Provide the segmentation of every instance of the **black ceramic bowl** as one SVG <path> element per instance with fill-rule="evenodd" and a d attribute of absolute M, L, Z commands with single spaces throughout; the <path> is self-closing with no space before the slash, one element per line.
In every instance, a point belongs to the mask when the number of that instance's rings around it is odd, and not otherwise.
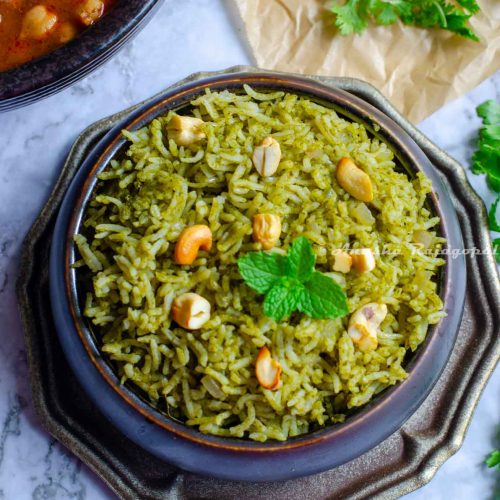
<path fill-rule="evenodd" d="M 441 218 L 441 232 L 447 239 L 448 248 L 461 249 L 463 245 L 458 219 L 447 191 L 434 168 L 423 153 L 408 135 L 390 119 L 371 105 L 346 92 L 310 79 L 281 74 L 236 72 L 194 81 L 164 92 L 128 116 L 105 136 L 82 165 L 66 194 L 59 213 L 52 242 L 50 266 L 50 293 L 55 322 L 61 343 L 68 359 L 82 385 L 106 417 L 126 435 L 151 453 L 184 469 L 227 479 L 261 481 L 282 480 L 323 471 L 351 460 L 378 444 L 398 429 L 415 411 L 427 396 L 443 370 L 453 347 L 463 311 L 465 286 L 465 265 L 463 255 L 453 259 L 448 256 L 442 275 L 441 292 L 447 317 L 430 329 L 426 340 L 406 366 L 410 376 L 405 381 L 383 392 L 369 404 L 348 418 L 345 423 L 335 425 L 283 442 L 258 443 L 243 439 L 221 438 L 203 434 L 172 419 L 156 410 L 129 387 L 121 385 L 110 364 L 101 354 L 91 326 L 81 314 L 78 276 L 71 266 L 76 258 L 72 237 L 78 232 L 85 209 L 96 185 L 96 176 L 126 144 L 120 133 L 121 129 L 136 130 L 170 109 L 179 109 L 208 88 L 215 90 L 228 89 L 239 91 L 245 82 L 259 90 L 281 90 L 306 96 L 336 110 L 347 118 L 364 124 L 372 134 L 380 137 L 392 147 L 400 165 L 412 172 L 423 171 L 431 180 L 434 188 L 428 202 Z"/>
<path fill-rule="evenodd" d="M 114 8 L 96 24 L 84 32 L 76 39 L 48 54 L 8 71 L 0 72 L 0 112 L 17 108 L 42 99 L 61 90 L 87 75 L 105 62 L 143 27 L 163 0 L 119 0 Z"/>

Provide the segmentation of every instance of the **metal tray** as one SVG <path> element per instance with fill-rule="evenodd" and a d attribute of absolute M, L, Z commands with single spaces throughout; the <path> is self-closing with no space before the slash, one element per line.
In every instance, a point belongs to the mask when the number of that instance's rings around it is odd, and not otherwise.
<path fill-rule="evenodd" d="M 51 195 L 25 240 L 17 291 L 24 325 L 35 408 L 42 423 L 53 436 L 70 449 L 105 481 L 111 489 L 124 498 L 286 498 L 290 499 L 319 498 L 396 498 L 421 486 L 430 480 L 443 462 L 459 449 L 481 392 L 500 357 L 500 284 L 492 255 L 467 255 L 468 276 L 465 312 L 454 350 L 443 374 L 425 402 L 403 427 L 374 449 L 338 468 L 311 477 L 275 483 L 237 483 L 188 474 L 158 460 L 127 439 L 111 426 L 92 404 L 77 382 L 65 359 L 55 333 L 48 295 L 48 255 L 55 217 L 61 200 L 74 174 L 94 144 L 132 108 L 95 123 L 82 133 L 73 146 Z M 373 104 L 403 127 L 425 152 L 447 185 L 460 219 L 466 248 L 490 249 L 484 205 L 468 184 L 462 167 L 438 148 L 408 122 L 370 85 L 355 79 L 314 77 L 323 83 L 346 90 Z M 213 74 L 195 74 L 177 85 Z M 258 68 L 238 67 L 226 71 L 256 71 Z"/>

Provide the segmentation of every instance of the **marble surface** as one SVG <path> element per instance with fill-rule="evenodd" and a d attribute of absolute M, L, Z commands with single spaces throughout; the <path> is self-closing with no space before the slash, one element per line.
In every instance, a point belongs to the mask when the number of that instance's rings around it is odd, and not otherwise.
<path fill-rule="evenodd" d="M 118 55 L 95 73 L 59 94 L 27 108 L 0 115 L 0 422 L 0 499 L 105 499 L 114 497 L 100 480 L 39 426 L 32 407 L 22 330 L 14 293 L 20 246 L 25 234 L 47 198 L 70 146 L 80 131 L 93 122 L 143 99 L 192 72 L 221 69 L 237 64 L 247 64 L 252 62 L 229 7 L 230 0 L 166 0 L 158 14 L 139 36 Z M 491 499 L 497 473 L 485 469 L 482 464 L 486 454 L 495 444 L 495 434 L 500 423 L 500 372 L 498 368 L 485 390 L 473 419 L 462 449 L 442 467 L 431 482 L 420 490 L 409 495 L 408 499 Z M 476 105 L 488 98 L 500 99 L 500 72 L 468 94 L 443 108 L 420 124 L 420 129 L 463 164 L 468 165 L 479 123 L 474 111 Z M 471 182 L 488 204 L 494 199 L 481 177 L 469 175 Z"/>

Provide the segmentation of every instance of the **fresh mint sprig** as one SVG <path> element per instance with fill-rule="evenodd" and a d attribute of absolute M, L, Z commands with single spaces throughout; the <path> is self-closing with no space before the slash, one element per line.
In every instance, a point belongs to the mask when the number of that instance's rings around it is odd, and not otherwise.
<path fill-rule="evenodd" d="M 316 259 L 310 241 L 304 237 L 300 237 L 292 242 L 286 257 L 277 253 L 251 252 L 238 259 L 238 265 L 240 273 L 246 284 L 257 292 L 266 295 L 263 306 L 265 315 L 279 321 L 290 316 L 292 312 L 298 310 L 311 317 L 317 319 L 336 318 L 345 316 L 348 312 L 346 296 L 339 285 L 332 279 L 314 269 Z"/>

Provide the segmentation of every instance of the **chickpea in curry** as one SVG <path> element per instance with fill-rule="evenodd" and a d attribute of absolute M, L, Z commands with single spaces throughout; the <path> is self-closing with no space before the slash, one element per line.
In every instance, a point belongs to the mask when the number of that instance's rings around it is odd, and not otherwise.
<path fill-rule="evenodd" d="M 0 0 L 0 71 L 5 71 L 41 56 L 72 40 L 82 31 L 100 19 L 116 0 Z"/>

